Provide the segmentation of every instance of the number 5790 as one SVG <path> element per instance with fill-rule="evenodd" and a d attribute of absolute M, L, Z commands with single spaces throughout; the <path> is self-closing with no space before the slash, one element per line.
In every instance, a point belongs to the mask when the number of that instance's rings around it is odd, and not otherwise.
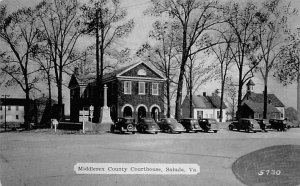
<path fill-rule="evenodd" d="M 259 176 L 266 175 L 280 175 L 281 173 L 281 171 L 279 170 L 260 170 L 258 173 Z"/>

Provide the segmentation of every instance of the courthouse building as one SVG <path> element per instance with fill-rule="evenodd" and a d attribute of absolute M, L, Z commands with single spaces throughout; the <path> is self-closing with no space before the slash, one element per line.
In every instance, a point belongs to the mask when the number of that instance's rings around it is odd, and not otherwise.
<path fill-rule="evenodd" d="M 143 62 L 139 62 L 116 70 L 110 73 L 104 74 L 102 82 L 102 85 L 107 85 L 108 89 L 108 96 L 107 105 L 110 109 L 111 117 L 113 121 L 116 121 L 118 117 L 122 117 L 131 116 L 137 120 L 144 117 L 151 117 L 155 119 L 158 119 L 163 116 L 164 110 L 164 82 L 167 79 L 153 68 Z M 86 110 L 92 105 L 94 106 L 95 101 L 98 95 L 95 94 L 96 83 L 95 80 L 95 75 L 79 73 L 75 71 L 71 78 L 69 85 L 70 93 L 70 113 L 71 121 L 77 122 L 82 120 L 82 113 L 87 114 L 92 111 L 83 112 Z"/>

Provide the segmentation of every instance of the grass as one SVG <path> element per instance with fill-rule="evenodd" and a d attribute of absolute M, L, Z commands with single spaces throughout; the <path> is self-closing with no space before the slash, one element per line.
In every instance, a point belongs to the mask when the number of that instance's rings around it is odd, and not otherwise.
<path fill-rule="evenodd" d="M 281 145 L 279 146 L 273 146 L 269 147 L 256 151 L 250 153 L 241 157 L 234 162 L 232 166 L 232 170 L 236 177 L 242 182 L 247 185 L 268 186 L 295 186 L 300 184 L 300 146 L 296 145 Z"/>

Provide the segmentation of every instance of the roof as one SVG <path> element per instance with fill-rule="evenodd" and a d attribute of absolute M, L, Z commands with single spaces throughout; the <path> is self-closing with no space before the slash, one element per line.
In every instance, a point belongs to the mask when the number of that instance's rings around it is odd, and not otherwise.
<path fill-rule="evenodd" d="M 256 84 L 250 79 L 246 85 L 248 85 L 246 86 L 250 85 L 254 86 Z"/>
<path fill-rule="evenodd" d="M 244 105 L 246 105 L 254 112 L 258 113 L 262 113 L 264 110 L 264 108 L 263 103 L 260 103 L 254 102 L 250 100 L 246 100 L 244 103 Z M 268 104 L 267 107 L 267 112 L 270 113 L 279 113 L 281 112 L 272 105 L 273 104 Z"/>
<path fill-rule="evenodd" d="M 250 100 L 257 103 L 263 103 L 264 101 L 264 96 L 261 92 L 261 94 L 252 92 L 251 93 L 247 93 L 244 98 L 243 101 L 246 100 L 244 101 Z M 269 104 L 269 100 L 270 100 L 273 106 L 278 107 L 285 107 L 285 105 L 279 100 L 275 94 L 269 94 L 267 95 L 268 101 Z"/>
<path fill-rule="evenodd" d="M 140 62 L 138 63 L 134 63 L 120 68 L 108 73 L 105 73 L 102 80 L 105 81 L 109 81 L 112 79 L 122 76 L 122 74 L 123 74 L 127 72 L 141 64 L 147 67 L 148 68 L 155 74 L 163 80 L 166 80 L 166 78 L 159 72 L 145 63 L 144 62 Z M 80 85 L 84 86 L 91 83 L 95 83 L 96 77 L 97 76 L 93 73 L 87 74 L 76 74 L 74 73 L 71 78 L 71 79 L 69 83 L 69 88 Z"/>
<path fill-rule="evenodd" d="M 215 109 L 220 107 L 221 100 L 220 97 L 215 95 L 211 96 L 194 95 L 193 98 L 193 104 L 195 108 L 200 108 L 211 109 Z M 223 103 L 223 109 L 227 108 L 224 102 Z"/>

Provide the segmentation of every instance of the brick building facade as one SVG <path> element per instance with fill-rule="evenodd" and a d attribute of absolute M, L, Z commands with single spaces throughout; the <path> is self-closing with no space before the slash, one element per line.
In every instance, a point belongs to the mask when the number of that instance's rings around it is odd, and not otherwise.
<path fill-rule="evenodd" d="M 151 117 L 157 119 L 163 116 L 164 110 L 164 83 L 166 79 L 152 68 L 143 62 L 140 62 L 114 71 L 103 76 L 102 85 L 106 84 L 108 88 L 108 97 L 107 104 L 110 108 L 112 121 L 116 121 L 118 117 L 131 116 L 137 120 L 144 117 Z M 92 105 L 97 97 L 95 90 L 96 87 L 95 78 L 90 75 L 85 75 L 74 73 L 69 84 L 70 94 L 70 116 L 72 121 L 78 122 L 80 117 L 80 111 Z"/>

